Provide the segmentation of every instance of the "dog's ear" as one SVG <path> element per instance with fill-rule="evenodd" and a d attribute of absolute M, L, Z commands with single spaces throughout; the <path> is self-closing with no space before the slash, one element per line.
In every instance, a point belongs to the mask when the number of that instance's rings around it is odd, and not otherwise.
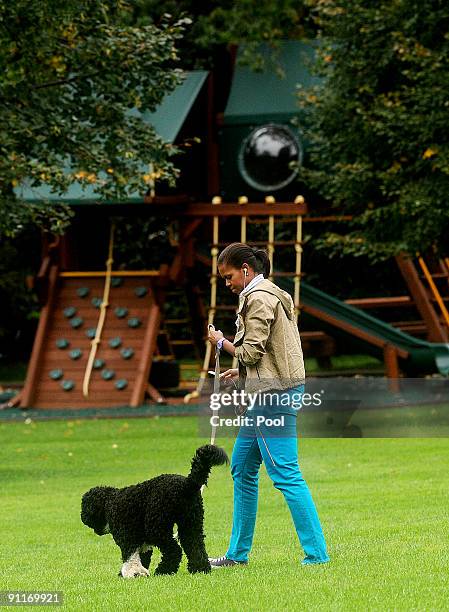
<path fill-rule="evenodd" d="M 100 486 L 92 488 L 83 495 L 81 503 L 81 521 L 87 526 L 93 529 L 98 535 L 102 535 L 104 532 L 104 526 L 106 525 L 105 510 L 105 505 L 107 500 L 115 489 L 111 487 Z"/>

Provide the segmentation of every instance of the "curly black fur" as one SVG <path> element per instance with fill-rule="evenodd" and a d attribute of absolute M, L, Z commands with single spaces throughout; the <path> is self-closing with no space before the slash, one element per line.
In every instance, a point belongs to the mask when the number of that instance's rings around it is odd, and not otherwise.
<path fill-rule="evenodd" d="M 213 445 L 206 445 L 197 449 L 191 463 L 191 471 L 187 477 L 175 474 L 164 474 L 147 481 L 120 489 L 102 486 L 92 488 L 83 495 L 81 506 L 81 519 L 84 524 L 91 528 L 99 535 L 110 533 L 121 550 L 122 559 L 124 563 L 137 556 L 138 562 L 147 570 L 151 560 L 152 546 L 160 549 L 163 556 L 154 574 L 173 574 L 178 571 L 183 549 L 187 557 L 189 573 L 210 572 L 210 566 L 204 544 L 203 520 L 204 516 L 203 502 L 200 490 L 206 483 L 212 466 L 228 463 L 228 458 L 224 450 Z M 178 527 L 179 545 L 173 536 L 173 530 L 175 523 Z M 144 575 L 138 572 L 134 575 Z"/>

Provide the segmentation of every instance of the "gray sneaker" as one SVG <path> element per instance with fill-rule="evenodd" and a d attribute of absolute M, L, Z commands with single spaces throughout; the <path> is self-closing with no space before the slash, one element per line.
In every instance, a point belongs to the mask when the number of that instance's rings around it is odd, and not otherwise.
<path fill-rule="evenodd" d="M 225 556 L 217 558 L 209 558 L 209 562 L 212 568 L 216 569 L 224 567 L 231 567 L 241 565 L 246 565 L 249 563 L 246 561 L 237 561 L 229 559 Z"/>

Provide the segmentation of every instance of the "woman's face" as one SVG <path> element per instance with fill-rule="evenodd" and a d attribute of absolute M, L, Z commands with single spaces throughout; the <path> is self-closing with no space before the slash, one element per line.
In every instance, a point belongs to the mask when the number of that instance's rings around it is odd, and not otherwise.
<path fill-rule="evenodd" d="M 239 294 L 254 276 L 254 271 L 245 264 L 242 268 L 236 268 L 227 264 L 219 264 L 218 269 L 220 276 L 226 281 L 226 285 L 234 294 Z M 244 270 L 247 270 L 247 275 L 245 276 Z"/>

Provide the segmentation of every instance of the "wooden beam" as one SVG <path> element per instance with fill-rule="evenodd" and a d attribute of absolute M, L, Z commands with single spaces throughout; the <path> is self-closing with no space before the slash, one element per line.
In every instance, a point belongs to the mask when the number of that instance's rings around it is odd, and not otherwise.
<path fill-rule="evenodd" d="M 148 383 L 147 388 L 147 392 L 151 399 L 159 404 L 167 404 L 166 400 L 158 390 L 150 383 Z"/>
<path fill-rule="evenodd" d="M 143 203 L 153 206 L 152 208 L 159 206 L 163 209 L 169 207 L 177 206 L 186 204 L 192 202 L 192 197 L 186 194 L 182 194 L 166 196 L 161 196 L 157 195 L 153 196 L 147 194 L 144 196 Z"/>
<path fill-rule="evenodd" d="M 118 271 L 112 271 L 110 276 L 129 277 L 156 277 L 160 276 L 160 270 L 150 270 L 132 271 L 120 270 Z M 106 271 L 67 271 L 65 272 L 61 272 L 58 276 L 65 278 L 100 278 L 106 276 Z"/>
<path fill-rule="evenodd" d="M 368 343 L 383 349 L 388 343 L 382 338 L 369 333 L 361 329 L 324 312 L 317 308 L 303 304 L 303 311 L 338 328 L 343 330 L 356 337 L 360 338 Z M 398 356 L 405 359 L 409 356 L 408 351 L 395 347 Z"/>
<path fill-rule="evenodd" d="M 41 361 L 43 345 L 48 331 L 49 323 L 54 301 L 58 276 L 58 265 L 52 265 L 49 271 L 49 275 L 47 301 L 42 309 L 30 359 L 25 383 L 21 398 L 21 407 L 30 407 L 33 403 L 36 384 Z"/>
<path fill-rule="evenodd" d="M 161 318 L 161 312 L 155 298 L 151 307 L 144 338 L 142 350 L 142 355 L 138 365 L 136 379 L 129 406 L 136 407 L 142 404 L 144 400 L 145 392 L 148 387 L 148 381 L 153 355 L 155 351 Z"/>
<path fill-rule="evenodd" d="M 225 203 L 215 206 L 209 203 L 195 203 L 187 205 L 182 213 L 186 216 L 209 216 L 211 217 L 216 216 L 225 217 L 234 216 L 238 217 L 245 216 L 269 216 L 273 215 L 277 216 L 290 215 L 303 215 L 307 210 L 306 204 L 295 204 L 291 202 L 278 202 L 274 204 L 268 204 L 264 203 L 249 203 L 245 204 L 229 203 Z"/>
<path fill-rule="evenodd" d="M 361 309 L 380 308 L 388 307 L 411 306 L 414 304 L 410 296 L 390 296 L 386 297 L 364 298 L 346 299 L 345 303 L 355 306 Z"/>
<path fill-rule="evenodd" d="M 401 254 L 396 257 L 396 262 L 412 296 L 417 308 L 425 322 L 428 332 L 428 340 L 432 342 L 443 342 L 445 343 L 449 341 L 448 333 L 441 323 L 426 290 L 420 279 L 417 271 L 410 257 Z"/>
<path fill-rule="evenodd" d="M 326 216 L 305 216 L 303 220 L 305 222 L 332 222 L 345 221 L 349 221 L 353 219 L 353 215 L 328 215 Z"/>
<path fill-rule="evenodd" d="M 202 222 L 201 218 L 187 222 L 189 223 L 184 227 L 182 227 L 181 234 L 182 239 L 185 240 L 190 239 L 195 231 Z"/>
<path fill-rule="evenodd" d="M 163 204 L 154 203 L 150 204 L 153 213 L 161 215 L 179 217 L 212 217 L 216 216 L 225 217 L 234 216 L 238 217 L 245 216 L 268 216 L 273 215 L 277 216 L 300 215 L 304 215 L 307 211 L 307 206 L 305 203 L 301 204 L 296 204 L 292 202 L 278 202 L 274 204 L 258 203 L 236 204 L 238 203 L 225 203 L 218 205 L 212 205 L 210 202 L 178 204 L 167 203 Z"/>

